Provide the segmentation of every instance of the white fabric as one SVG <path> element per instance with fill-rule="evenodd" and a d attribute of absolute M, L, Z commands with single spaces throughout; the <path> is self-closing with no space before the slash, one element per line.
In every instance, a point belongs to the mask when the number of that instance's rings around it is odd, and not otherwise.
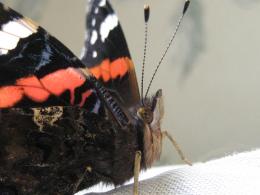
<path fill-rule="evenodd" d="M 192 166 L 184 165 L 186 166 L 174 166 L 150 169 L 141 175 L 141 178 L 149 176 L 149 179 L 145 179 L 139 182 L 139 191 L 141 195 L 167 195 L 171 194 L 182 195 L 260 195 L 260 150 L 253 151 L 240 153 L 214 160 L 209 161 L 205 163 L 196 163 Z M 112 195 L 118 195 L 133 194 L 133 188 L 131 184 L 129 184 L 105 193 L 98 193 L 96 194 Z M 83 194 L 87 194 L 87 192 L 93 192 L 99 190 L 105 191 L 109 189 L 100 188 L 100 184 L 97 188 L 92 188 L 76 194 L 78 195 Z M 154 175 L 159 173 L 159 175 L 155 176 Z M 90 193 L 95 194 L 97 193 Z"/>

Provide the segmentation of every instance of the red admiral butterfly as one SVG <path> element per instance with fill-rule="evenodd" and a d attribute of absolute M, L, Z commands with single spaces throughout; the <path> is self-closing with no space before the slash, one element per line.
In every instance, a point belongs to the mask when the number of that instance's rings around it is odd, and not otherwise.
<path fill-rule="evenodd" d="M 118 19 L 108 1 L 104 0 L 91 0 L 86 23 L 87 29 L 87 38 L 82 59 L 79 59 L 60 42 L 32 21 L 0 3 L 0 193 L 10 194 L 71 194 L 76 191 L 93 185 L 100 181 L 119 185 L 134 176 L 135 157 L 137 151 L 141 151 L 141 169 L 145 169 L 161 156 L 162 134 L 160 126 L 163 115 L 162 90 L 158 90 L 151 98 L 140 98 L 134 66 Z"/>

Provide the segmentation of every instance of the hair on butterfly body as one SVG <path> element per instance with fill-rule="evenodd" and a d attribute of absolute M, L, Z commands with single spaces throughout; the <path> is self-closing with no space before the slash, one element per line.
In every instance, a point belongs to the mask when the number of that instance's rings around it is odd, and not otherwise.
<path fill-rule="evenodd" d="M 158 90 L 153 96 L 147 97 L 149 86 L 144 97 L 143 94 L 143 83 L 140 97 L 134 66 L 119 21 L 108 0 L 91 0 L 86 20 L 87 34 L 81 60 L 79 59 L 60 42 L 39 26 L 27 18 L 0 3 L 0 193 L 10 194 L 71 194 L 100 182 L 111 183 L 117 186 L 122 184 L 140 171 L 136 166 L 136 152 L 140 151 L 140 168 L 145 169 L 149 167 L 160 157 L 162 146 L 162 139 L 164 135 L 161 129 L 161 121 L 163 117 L 163 107 L 162 90 Z M 146 24 L 149 17 L 145 11 Z"/>

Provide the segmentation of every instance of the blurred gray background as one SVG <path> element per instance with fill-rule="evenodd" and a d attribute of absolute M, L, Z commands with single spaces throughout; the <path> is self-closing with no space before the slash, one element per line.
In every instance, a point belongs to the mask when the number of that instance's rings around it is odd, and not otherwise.
<path fill-rule="evenodd" d="M 189 9 L 174 43 L 157 75 L 151 90 L 152 93 L 159 88 L 163 89 L 165 100 L 165 114 L 163 128 L 171 132 L 181 146 L 187 157 L 194 161 L 204 161 L 236 152 L 250 150 L 260 146 L 260 33 L 260 0 L 255 0 L 191 0 L 191 5 Z M 121 21 L 136 68 L 139 80 L 141 73 L 141 64 L 143 52 L 143 4 L 148 3 L 151 7 L 151 14 L 149 26 L 148 56 L 145 74 L 145 82 L 147 87 L 152 73 L 168 43 L 182 10 L 184 0 L 112 0 L 113 5 Z M 70 0 L 0 0 L 25 15 L 32 18 L 79 56 L 83 42 L 84 36 L 85 13 L 87 1 L 83 0 L 74 1 Z M 179 158 L 168 140 L 164 140 L 164 147 L 160 164 L 167 164 L 180 163 Z"/>

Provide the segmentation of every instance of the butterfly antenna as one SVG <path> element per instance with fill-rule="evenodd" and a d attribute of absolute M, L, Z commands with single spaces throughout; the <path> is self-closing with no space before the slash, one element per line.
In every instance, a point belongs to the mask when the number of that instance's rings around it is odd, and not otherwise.
<path fill-rule="evenodd" d="M 145 97 L 146 98 L 149 91 L 152 83 L 157 72 L 160 66 L 168 51 L 173 42 L 173 40 L 174 40 L 179 29 L 180 25 L 187 10 L 189 6 L 190 2 L 189 0 L 186 0 L 183 8 L 182 15 L 180 17 L 174 32 L 171 39 L 168 44 L 168 45 L 165 50 L 154 72 L 150 81 L 146 92 Z"/>
<path fill-rule="evenodd" d="M 141 98 L 143 101 L 143 94 L 144 78 L 144 73 L 146 58 L 147 46 L 148 30 L 148 23 L 150 12 L 150 7 L 148 5 L 144 5 L 144 18 L 145 24 L 144 41 L 144 49 L 143 58 L 142 67 L 141 84 Z"/>

